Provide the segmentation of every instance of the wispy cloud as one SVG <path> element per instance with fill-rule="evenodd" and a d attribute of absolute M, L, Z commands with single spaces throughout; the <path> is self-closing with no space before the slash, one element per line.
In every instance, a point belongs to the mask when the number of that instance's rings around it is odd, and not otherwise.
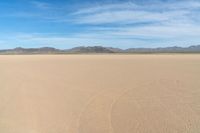
<path fill-rule="evenodd" d="M 18 33 L 9 38 L 4 40 L 3 42 L 8 42 L 13 39 L 13 43 L 24 44 L 36 44 L 62 47 L 63 46 L 70 47 L 84 45 L 103 45 L 107 46 L 132 47 L 150 47 L 162 45 L 176 45 L 199 44 L 200 42 L 199 36 L 200 36 L 200 0 L 169 0 L 165 1 L 161 0 L 149 0 L 141 2 L 135 0 L 120 2 L 121 1 L 108 3 L 104 2 L 98 2 L 94 4 L 93 3 L 69 10 L 67 9 L 73 5 L 67 5 L 53 4 L 49 2 L 45 2 L 42 0 L 28 2 L 34 10 L 27 11 L 17 11 L 14 13 L 10 14 L 10 17 L 31 18 L 36 21 L 41 21 L 51 27 L 47 27 L 45 32 L 55 30 L 55 33 L 46 33 L 42 32 L 37 34 L 33 33 Z M 53 29 L 54 25 L 56 25 L 61 29 Z M 64 28 L 66 31 L 62 34 Z"/>
<path fill-rule="evenodd" d="M 153 4 L 147 5 L 148 4 L 140 5 L 130 2 L 121 4 L 117 4 L 103 5 L 95 7 L 83 9 L 81 9 L 77 11 L 72 14 L 74 17 L 74 22 L 80 24 L 97 24 L 118 23 L 124 23 L 122 24 L 141 22 L 156 21 L 170 21 L 176 19 L 183 19 L 181 20 L 188 19 L 192 19 L 188 16 L 195 13 L 195 10 L 200 8 L 200 2 L 196 1 L 191 1 L 173 2 L 173 1 L 166 3 L 167 2 L 158 2 Z"/>
<path fill-rule="evenodd" d="M 11 36 L 9 37 L 3 38 L 3 43 L 5 48 L 9 48 L 10 45 L 14 43 L 15 43 L 15 47 L 22 46 L 23 44 L 23 47 L 39 47 L 48 46 L 60 48 L 69 48 L 79 46 L 94 46 L 99 45 L 103 46 L 116 47 L 127 48 L 132 46 L 136 43 L 145 46 L 145 39 L 134 37 L 136 38 L 125 38 L 127 39 L 116 38 L 107 34 L 108 36 L 96 33 L 96 34 L 89 33 L 85 34 L 77 34 L 73 36 L 70 36 L 62 34 L 54 34 L 42 33 L 44 34 L 38 33 L 33 34 L 31 33 L 13 33 L 9 35 Z M 134 43 L 132 42 L 134 39 Z M 117 41 L 118 43 L 115 42 Z"/>
<path fill-rule="evenodd" d="M 200 36 L 200 30 L 199 26 L 200 22 L 200 19 L 196 19 L 200 16 L 199 8 L 200 10 L 200 1 L 193 0 L 189 1 L 184 0 L 182 1 L 169 1 L 165 2 L 159 1 L 155 1 L 149 4 L 141 3 L 143 4 L 138 4 L 131 2 L 120 3 L 118 4 L 102 5 L 95 7 L 88 8 L 84 9 L 80 9 L 72 14 L 74 16 L 73 23 L 84 25 L 91 25 L 95 26 L 94 32 L 98 32 L 104 34 L 112 36 L 124 38 L 128 38 L 132 37 L 133 38 L 137 37 L 144 38 L 151 38 L 156 40 L 165 39 L 174 39 L 187 38 L 189 42 L 191 37 L 192 38 Z"/>
<path fill-rule="evenodd" d="M 36 8 L 41 9 L 48 9 L 52 8 L 52 4 L 51 6 L 50 4 L 46 2 L 36 1 L 31 1 L 31 5 L 32 3 Z"/>
<path fill-rule="evenodd" d="M 120 24 L 129 24 L 134 23 L 151 22 L 157 22 L 168 21 L 173 19 L 180 18 L 180 16 L 184 16 L 188 14 L 190 12 L 186 11 L 178 11 L 160 12 L 155 12 L 141 11 L 135 10 L 137 11 L 127 10 L 123 10 L 119 11 L 111 11 L 98 13 L 94 14 L 84 15 L 79 17 L 75 19 L 75 23 L 80 24 L 92 24 L 96 25 L 101 24 L 113 24 L 111 23 Z"/>
<path fill-rule="evenodd" d="M 65 34 L 53 33 L 54 34 L 44 33 L 18 33 L 10 34 L 9 37 L 1 39 L 2 44 L 1 47 L 3 46 L 7 48 L 13 44 L 13 46 L 18 47 L 16 46 L 31 47 L 42 47 L 47 46 L 59 48 L 63 49 L 66 48 L 70 48 L 78 46 L 94 46 L 98 45 L 110 47 L 128 48 L 133 47 L 158 47 L 179 46 L 188 46 L 196 44 L 199 44 L 200 41 L 199 36 L 195 35 L 189 36 L 190 37 L 184 36 L 177 36 L 169 35 L 173 32 L 168 28 L 164 29 L 160 29 L 164 32 L 170 36 L 161 36 L 163 35 L 158 36 L 158 33 L 160 33 L 160 31 L 155 31 L 151 36 L 148 32 L 150 31 L 145 32 L 145 30 L 155 30 L 155 27 L 152 27 L 152 28 L 140 30 L 141 29 L 125 29 L 127 30 L 122 29 L 118 32 L 112 32 L 112 30 L 105 32 L 95 32 L 81 33 L 69 36 L 70 35 Z M 140 32 L 137 35 L 136 32 Z"/>

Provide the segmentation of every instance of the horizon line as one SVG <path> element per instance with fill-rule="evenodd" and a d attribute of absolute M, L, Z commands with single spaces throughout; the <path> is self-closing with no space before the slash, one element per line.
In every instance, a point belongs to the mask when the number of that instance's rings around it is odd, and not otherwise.
<path fill-rule="evenodd" d="M 181 46 L 175 45 L 171 46 L 151 47 L 135 47 L 123 48 L 111 46 L 93 45 L 95 46 L 88 45 L 84 46 L 86 45 L 82 45 L 68 48 L 58 48 L 51 46 L 34 47 L 28 47 L 18 46 L 10 48 L 5 48 L 1 49 L 0 47 L 0 50 L 11 50 L 19 48 L 26 49 L 33 49 L 48 48 L 53 48 L 59 50 L 70 50 L 70 49 L 82 47 L 87 48 L 97 47 L 108 48 L 114 48 L 123 50 L 132 49 L 151 49 L 166 48 L 176 48 L 174 47 L 181 48 L 188 48 L 198 46 L 200 46 L 200 44 L 196 44 L 198 45 Z"/>

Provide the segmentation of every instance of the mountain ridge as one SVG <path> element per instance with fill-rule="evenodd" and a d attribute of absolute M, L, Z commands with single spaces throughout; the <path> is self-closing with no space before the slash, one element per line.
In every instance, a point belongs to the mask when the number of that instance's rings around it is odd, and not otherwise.
<path fill-rule="evenodd" d="M 175 46 L 171 47 L 167 47 L 149 48 L 133 48 L 123 49 L 111 47 L 95 46 L 82 46 L 76 47 L 69 49 L 58 49 L 51 47 L 30 48 L 26 48 L 18 47 L 12 49 L 8 49 L 0 50 L 0 54 L 73 54 L 92 53 L 114 53 L 153 53 L 200 53 L 200 45 L 191 45 L 193 46 L 185 47 L 179 47 Z"/>

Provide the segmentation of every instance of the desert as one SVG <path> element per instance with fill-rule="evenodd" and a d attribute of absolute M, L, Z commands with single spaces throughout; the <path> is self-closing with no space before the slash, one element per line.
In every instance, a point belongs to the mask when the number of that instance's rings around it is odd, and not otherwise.
<path fill-rule="evenodd" d="M 0 56 L 0 132 L 3 133 L 134 133 L 196 133 L 200 132 L 200 55 L 196 54 L 176 54 L 144 55 L 108 55 L 103 55 L 4 55 Z"/>

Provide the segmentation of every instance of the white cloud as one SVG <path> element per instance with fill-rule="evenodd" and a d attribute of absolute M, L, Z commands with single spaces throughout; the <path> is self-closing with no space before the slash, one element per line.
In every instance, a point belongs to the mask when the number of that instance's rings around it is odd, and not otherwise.
<path fill-rule="evenodd" d="M 52 6 L 48 3 L 39 1 L 31 1 L 31 2 L 36 8 L 43 9 L 50 9 L 51 7 Z"/>
<path fill-rule="evenodd" d="M 96 5 L 89 7 L 83 8 L 78 10 L 71 14 L 76 15 L 82 15 L 93 14 L 110 11 L 128 10 L 132 10 L 147 11 L 158 11 L 181 10 L 190 10 L 199 9 L 200 7 L 200 2 L 196 0 L 178 0 L 180 1 L 174 0 L 162 2 L 160 0 L 156 1 L 151 0 L 153 1 L 151 3 L 147 2 L 145 2 L 142 4 L 137 4 L 133 2 L 129 1 L 130 2 L 123 2 L 111 4 L 102 4 Z"/>
<path fill-rule="evenodd" d="M 102 5 L 94 7 L 81 9 L 71 14 L 74 18 L 74 22 L 78 24 L 92 24 L 96 25 L 103 24 L 108 24 L 113 23 L 122 24 L 142 22 L 156 21 L 170 21 L 176 19 L 182 20 L 187 19 L 191 19 L 190 16 L 196 14 L 194 10 L 199 9 L 200 7 L 200 1 L 178 1 L 174 2 L 159 2 L 148 5 L 149 4 L 139 5 L 132 2 L 124 3 L 120 4 L 116 4 Z"/>
<path fill-rule="evenodd" d="M 174 25 L 167 25 L 163 26 L 157 25 L 152 26 L 140 27 L 134 28 L 130 28 L 132 27 L 126 28 L 122 28 L 117 32 L 111 32 L 111 34 L 118 36 L 125 36 L 123 37 L 130 36 L 137 36 L 154 38 L 167 39 L 181 37 L 179 38 L 183 37 L 190 38 L 188 37 L 196 36 L 196 37 L 200 36 L 200 28 L 196 27 L 197 26 L 181 25 L 182 26 Z"/>
<path fill-rule="evenodd" d="M 74 18 L 73 23 L 85 25 L 95 26 L 95 28 L 91 28 L 91 33 L 97 33 L 101 35 L 107 36 L 111 36 L 117 38 L 142 38 L 158 40 L 164 40 L 168 39 L 174 40 L 188 40 L 188 42 L 193 42 L 190 40 L 199 40 L 198 38 L 200 35 L 200 26 L 199 28 L 200 20 L 198 18 L 200 15 L 199 8 L 200 10 L 200 1 L 192 0 L 189 1 L 183 0 L 181 1 L 172 1 L 164 2 L 158 1 L 153 3 L 147 4 L 136 4 L 132 2 L 118 4 L 102 5 L 96 7 L 81 9 L 72 14 Z"/>
<path fill-rule="evenodd" d="M 200 1 L 194 0 L 183 0 L 179 1 L 175 0 L 170 0 L 167 2 L 162 2 L 159 0 L 153 3 L 147 4 L 143 3 L 137 4 L 133 2 L 116 3 L 112 4 L 107 4 L 95 5 L 92 7 L 81 8 L 76 11 L 70 13 L 65 11 L 64 9 L 59 10 L 59 12 L 55 11 L 53 15 L 48 12 L 41 13 L 39 16 L 32 14 L 27 13 L 15 14 L 16 15 L 24 17 L 38 17 L 45 20 L 49 21 L 53 21 L 57 23 L 64 22 L 69 26 L 69 24 L 77 28 L 76 26 L 82 26 L 80 30 L 76 31 L 70 30 L 70 35 L 56 34 L 30 34 L 29 33 L 15 34 L 13 38 L 9 38 L 4 40 L 4 42 L 11 42 L 10 40 L 19 44 L 26 44 L 26 46 L 33 46 L 34 44 L 61 47 L 68 47 L 84 45 L 95 45 L 116 46 L 124 47 L 121 45 L 124 45 L 132 47 L 136 46 L 141 47 L 152 45 L 156 46 L 163 45 L 183 45 L 190 44 L 194 45 L 200 43 L 199 35 L 200 37 L 200 11 Z M 40 9 L 44 9 L 53 10 L 58 8 L 54 6 L 52 9 L 51 5 L 37 1 L 32 2 L 36 8 Z"/>
<path fill-rule="evenodd" d="M 80 9 L 79 10 L 72 13 L 72 15 L 76 15 L 91 14 L 105 11 L 117 10 L 132 9 L 137 7 L 139 6 L 131 2 L 125 2 L 127 3 L 112 4 L 96 5 L 95 7 L 91 7 Z"/>
<path fill-rule="evenodd" d="M 117 31 L 110 30 L 106 31 L 104 28 L 102 32 L 95 32 L 81 33 L 71 36 L 63 34 L 35 33 L 36 34 L 28 33 L 14 33 L 9 35 L 9 37 L 1 39 L 6 49 L 6 45 L 10 46 L 18 44 L 18 46 L 29 47 L 40 47 L 47 46 L 59 48 L 63 49 L 64 48 L 69 48 L 79 46 L 95 46 L 97 45 L 113 47 L 127 48 L 132 47 L 156 47 L 175 46 L 173 45 L 180 46 L 187 46 L 197 44 L 200 42 L 199 35 L 190 33 L 194 30 L 196 30 L 196 32 L 200 33 L 200 29 L 194 29 L 195 27 L 188 27 L 181 29 L 177 33 L 176 29 L 171 29 L 167 27 L 165 28 L 156 26 L 154 27 L 129 28 L 122 28 Z M 179 35 L 179 32 L 183 32 L 183 34 Z M 189 28 L 192 28 L 191 31 L 188 31 Z"/>
<path fill-rule="evenodd" d="M 101 24 L 110 24 L 114 23 L 119 24 L 127 24 L 145 22 L 158 22 L 167 21 L 173 19 L 180 18 L 180 16 L 183 16 L 188 14 L 188 12 L 186 11 L 178 11 L 160 12 L 155 12 L 139 11 L 124 10 L 120 11 L 111 11 L 99 13 L 93 14 L 88 15 L 79 17 L 75 19 L 75 23 L 82 24 L 96 24 L 94 25 Z"/>

